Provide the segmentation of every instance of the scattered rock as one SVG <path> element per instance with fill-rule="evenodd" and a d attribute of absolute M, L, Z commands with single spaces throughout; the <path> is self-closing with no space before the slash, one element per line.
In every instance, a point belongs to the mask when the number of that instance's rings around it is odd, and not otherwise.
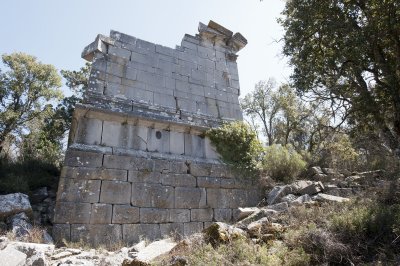
<path fill-rule="evenodd" d="M 282 197 L 281 201 L 283 202 L 287 202 L 289 204 L 291 204 L 289 203 L 293 201 L 298 197 L 293 194 L 289 194 L 287 195 L 283 197 Z"/>
<path fill-rule="evenodd" d="M 11 246 L 7 246 L 7 247 L 0 251 L 0 257 L 1 265 L 4 266 L 24 266 L 26 261 L 27 255 L 17 250 Z"/>
<path fill-rule="evenodd" d="M 286 185 L 284 186 L 277 186 L 275 187 L 268 193 L 267 200 L 268 205 L 271 205 L 275 203 L 279 202 L 280 199 L 286 195 L 291 193 L 292 192 L 292 188 L 290 186 Z"/>
<path fill-rule="evenodd" d="M 344 197 L 349 197 L 354 195 L 353 189 L 351 188 L 334 188 L 324 192 L 327 194 L 335 196 Z"/>
<path fill-rule="evenodd" d="M 315 167 L 311 167 L 309 170 L 309 171 L 312 177 L 313 176 L 319 174 L 323 174 L 321 167 L 317 166 L 313 166 Z"/>
<path fill-rule="evenodd" d="M 312 201 L 311 197 L 307 194 L 303 194 L 305 195 L 300 196 L 290 203 L 290 206 L 298 206 L 302 205 L 306 203 L 312 202 Z"/>
<path fill-rule="evenodd" d="M 168 252 L 176 246 L 177 244 L 173 239 L 169 238 L 168 239 L 164 239 L 157 241 L 153 242 L 138 252 L 137 255 L 136 259 L 143 262 L 149 262 L 155 258 L 159 256 Z"/>
<path fill-rule="evenodd" d="M 283 202 L 279 203 L 272 205 L 267 206 L 267 209 L 277 211 L 275 212 L 280 212 L 287 211 L 288 209 L 288 203 L 286 202 Z"/>
<path fill-rule="evenodd" d="M 45 254 L 42 252 L 36 252 L 36 253 L 27 259 L 25 263 L 26 266 L 45 266 L 49 265 L 46 258 Z"/>
<path fill-rule="evenodd" d="M 29 200 L 28 196 L 22 193 L 13 193 L 15 194 L 0 195 L 0 219 L 2 218 L 6 218 L 13 215 L 21 212 L 25 212 L 29 214 L 33 211 L 32 210 Z"/>
<path fill-rule="evenodd" d="M 48 192 L 47 187 L 42 187 L 32 192 L 30 199 L 31 203 L 34 204 L 41 202 L 48 197 Z"/>
<path fill-rule="evenodd" d="M 298 180 L 300 181 L 296 181 L 291 184 L 290 185 L 291 189 L 293 194 L 299 194 L 300 191 L 312 184 L 314 183 L 312 181 Z"/>
<path fill-rule="evenodd" d="M 241 220 L 260 210 L 259 208 L 255 207 L 247 207 L 245 208 L 238 208 L 237 216 L 236 218 L 237 220 Z"/>
<path fill-rule="evenodd" d="M 29 219 L 27 215 L 23 212 L 22 212 L 13 216 L 8 219 L 8 223 L 9 223 L 13 233 L 14 233 L 17 238 L 21 238 L 29 234 L 29 233 L 33 227 L 29 222 Z"/>
<path fill-rule="evenodd" d="M 173 256 L 170 262 L 170 266 L 183 266 L 188 265 L 188 261 L 187 258 L 186 258 L 182 256 Z"/>
<path fill-rule="evenodd" d="M 324 191 L 324 185 L 320 182 L 315 182 L 310 185 L 302 189 L 299 193 L 299 194 L 304 195 L 304 194 L 313 195 L 321 192 Z"/>
<path fill-rule="evenodd" d="M 122 264 L 122 266 L 150 266 L 151 264 L 137 260 L 138 259 L 128 260 L 130 259 L 125 259 Z"/>
<path fill-rule="evenodd" d="M 312 200 L 327 202 L 346 202 L 350 200 L 347 198 L 335 196 L 321 193 L 320 193 L 311 198 L 314 199 Z"/>
<path fill-rule="evenodd" d="M 221 222 L 215 222 L 205 229 L 203 231 L 204 236 L 207 242 L 211 243 L 211 245 L 215 246 L 221 243 L 226 243 L 232 240 L 246 235 L 244 231 L 231 225 L 226 224 Z"/>

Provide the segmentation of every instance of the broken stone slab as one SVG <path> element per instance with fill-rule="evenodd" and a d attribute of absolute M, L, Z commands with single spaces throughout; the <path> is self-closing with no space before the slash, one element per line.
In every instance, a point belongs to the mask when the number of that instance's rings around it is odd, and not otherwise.
<path fill-rule="evenodd" d="M 293 194 L 289 194 L 287 195 L 283 197 L 282 197 L 281 201 L 283 202 L 287 202 L 289 204 L 296 199 L 298 199 L 296 198 L 298 197 Z"/>
<path fill-rule="evenodd" d="M 9 243 L 9 246 L 11 246 L 17 250 L 25 254 L 29 257 L 38 252 L 42 253 L 48 256 L 50 256 L 54 253 L 55 247 L 54 245 L 50 244 L 45 244 L 31 243 L 23 242 L 13 241 Z"/>
<path fill-rule="evenodd" d="M 315 174 L 312 178 L 313 180 L 318 181 L 324 182 L 328 182 L 330 181 L 330 177 L 326 174 L 320 173 L 322 174 Z"/>
<path fill-rule="evenodd" d="M 275 203 L 279 202 L 280 199 L 286 195 L 291 193 L 292 192 L 292 188 L 288 185 L 283 185 L 285 186 L 277 186 L 272 189 L 268 194 L 267 197 L 267 201 L 268 205 L 271 205 Z"/>
<path fill-rule="evenodd" d="M 24 266 L 26 261 L 27 255 L 17 250 L 13 247 L 11 246 L 7 246 L 6 248 L 0 251 L 0 257 L 1 265 L 4 266 Z"/>
<path fill-rule="evenodd" d="M 280 202 L 282 203 L 273 204 L 275 205 L 270 205 L 266 207 L 268 211 L 269 210 L 272 210 L 278 212 L 283 212 L 288 210 L 288 202 Z"/>
<path fill-rule="evenodd" d="M 321 192 L 324 191 L 324 185 L 319 181 L 317 182 L 315 182 L 299 191 L 299 194 L 304 195 L 304 194 L 313 195 Z"/>
<path fill-rule="evenodd" d="M 43 252 L 36 252 L 26 260 L 25 265 L 28 266 L 46 266 L 50 264 L 48 262 L 46 256 Z"/>
<path fill-rule="evenodd" d="M 143 262 L 149 262 L 155 258 L 163 254 L 167 253 L 174 248 L 177 244 L 173 239 L 169 238 L 157 241 L 151 243 L 144 248 L 141 249 L 137 254 L 136 259 Z"/>
<path fill-rule="evenodd" d="M 11 227 L 13 232 L 17 238 L 21 238 L 29 234 L 33 227 L 30 223 L 29 220 L 28 216 L 23 212 L 22 212 L 10 217 L 9 217 L 8 221 Z"/>
<path fill-rule="evenodd" d="M 226 243 L 231 240 L 236 239 L 242 236 L 245 236 L 246 234 L 243 230 L 234 226 L 226 224 L 226 223 L 219 222 L 215 222 L 210 225 L 210 226 L 203 230 L 203 234 L 205 238 L 206 241 L 210 243 L 214 246 L 220 243 Z"/>
<path fill-rule="evenodd" d="M 316 201 L 327 202 L 337 202 L 342 203 L 340 202 L 345 202 L 349 201 L 349 198 L 340 197 L 326 194 L 322 193 L 320 193 L 311 198 Z"/>
<path fill-rule="evenodd" d="M 243 219 L 260 210 L 259 208 L 255 207 L 250 207 L 240 208 L 239 206 L 236 219 L 238 220 L 242 220 Z"/>
<path fill-rule="evenodd" d="M 30 204 L 28 195 L 21 193 L 13 193 L 15 194 L 0 195 L 0 219 L 9 217 L 10 216 L 21 212 L 25 212 L 29 214 L 33 213 L 32 212 L 31 204 Z"/>
<path fill-rule="evenodd" d="M 236 226 L 243 229 L 247 227 L 247 225 L 251 223 L 264 217 L 266 217 L 270 218 L 277 214 L 279 212 L 265 207 L 264 208 L 260 208 L 255 212 L 247 217 L 239 221 L 235 224 Z"/>
<path fill-rule="evenodd" d="M 349 197 L 354 196 L 354 192 L 352 188 L 333 188 L 329 190 L 324 193 L 327 194 L 335 196 L 344 197 Z"/>
<path fill-rule="evenodd" d="M 299 194 L 299 190 L 300 191 L 305 188 L 312 184 L 313 184 L 313 182 L 308 180 L 298 180 L 300 181 L 296 181 L 291 184 L 290 185 L 290 186 L 292 190 L 292 194 Z"/>
<path fill-rule="evenodd" d="M 300 196 L 294 200 L 295 201 L 290 202 L 290 206 L 299 206 L 309 202 L 313 202 L 312 201 L 311 197 L 307 194 L 303 194 L 305 195 Z"/>
<path fill-rule="evenodd" d="M 311 167 L 309 170 L 311 176 L 313 176 L 319 174 L 323 174 L 323 172 L 320 166 L 313 166 L 315 167 Z"/>

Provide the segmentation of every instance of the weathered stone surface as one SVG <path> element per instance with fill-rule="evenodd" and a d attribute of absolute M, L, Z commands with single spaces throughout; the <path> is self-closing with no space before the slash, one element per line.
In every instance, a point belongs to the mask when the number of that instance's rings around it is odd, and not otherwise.
<path fill-rule="evenodd" d="M 101 181 L 99 180 L 90 180 L 66 178 L 60 178 L 58 191 L 57 196 L 57 201 L 81 202 L 87 202 L 94 203 L 99 201 L 99 197 Z"/>
<path fill-rule="evenodd" d="M 186 187 L 195 187 L 196 185 L 196 178 L 193 176 L 189 174 L 174 174 L 170 173 L 172 174 L 163 174 L 162 177 L 162 184 L 165 185 L 169 186 Z"/>
<path fill-rule="evenodd" d="M 131 205 L 113 205 L 113 210 L 112 223 L 119 224 L 124 224 L 137 223 L 140 221 L 139 216 L 140 218 L 139 212 L 139 208 L 130 206 Z"/>
<path fill-rule="evenodd" d="M 211 177 L 197 177 L 197 185 L 198 187 L 207 188 L 217 188 L 221 187 L 221 178 Z"/>
<path fill-rule="evenodd" d="M 74 150 L 69 150 L 66 152 L 64 164 L 66 166 L 87 167 L 100 167 L 102 166 L 103 154 Z"/>
<path fill-rule="evenodd" d="M 124 243 L 125 242 L 129 244 L 137 243 L 142 239 L 156 240 L 161 238 L 160 225 L 158 224 L 123 224 L 122 226 Z"/>
<path fill-rule="evenodd" d="M 88 224 L 90 221 L 91 208 L 91 204 L 89 203 L 62 202 L 57 202 L 55 207 L 57 211 L 56 210 L 54 221 L 61 224 L 64 223 L 75 223 Z"/>
<path fill-rule="evenodd" d="M 101 203 L 122 204 L 128 204 L 130 203 L 131 191 L 131 183 L 127 182 L 117 181 L 102 181 L 100 197 L 100 201 Z"/>
<path fill-rule="evenodd" d="M 213 209 L 209 208 L 207 209 L 191 209 L 191 221 L 194 222 L 202 221 L 203 222 L 208 221 L 212 221 L 213 219 Z"/>
<path fill-rule="evenodd" d="M 128 180 L 129 182 L 144 183 L 161 183 L 162 177 L 160 172 L 150 171 L 141 171 L 131 170 L 129 171 Z"/>
<path fill-rule="evenodd" d="M 286 185 L 284 186 L 277 186 L 272 189 L 268 194 L 267 197 L 267 201 L 269 205 L 279 202 L 280 199 L 286 195 L 291 193 L 292 192 L 292 188 L 290 186 L 286 186 Z"/>
<path fill-rule="evenodd" d="M 169 211 L 170 217 L 169 221 L 173 223 L 179 223 L 190 222 L 190 210 L 188 209 L 170 209 Z"/>
<path fill-rule="evenodd" d="M 207 189 L 207 205 L 212 208 L 230 208 L 231 206 L 232 194 L 232 190 L 228 189 L 216 189 L 211 188 Z"/>
<path fill-rule="evenodd" d="M 189 236 L 193 234 L 201 232 L 203 229 L 203 222 L 191 222 L 187 223 L 184 223 L 184 236 Z"/>
<path fill-rule="evenodd" d="M 140 208 L 140 222 L 143 223 L 165 223 L 169 222 L 169 218 L 170 218 L 168 209 L 145 208 L 144 208 Z"/>
<path fill-rule="evenodd" d="M 190 174 L 197 177 L 198 176 L 210 176 L 211 172 L 211 166 L 210 164 L 200 163 L 196 163 L 192 162 L 189 166 Z"/>
<path fill-rule="evenodd" d="M 53 224 L 52 234 L 54 239 L 56 239 L 56 244 L 61 244 L 64 240 L 67 241 L 71 241 L 70 238 L 71 233 L 70 228 L 70 224 Z"/>
<path fill-rule="evenodd" d="M 299 194 L 304 195 L 304 194 L 313 195 L 321 192 L 324 191 L 324 185 L 320 182 L 314 182 L 314 183 L 306 187 L 299 191 Z"/>
<path fill-rule="evenodd" d="M 29 220 L 28 216 L 23 212 L 22 212 L 12 216 L 7 219 L 9 224 L 10 224 L 12 231 L 18 239 L 25 236 L 28 235 L 33 227 L 30 223 Z"/>
<path fill-rule="evenodd" d="M 280 212 L 288 210 L 288 203 L 286 202 L 283 202 L 275 204 L 271 205 L 268 205 L 267 207 L 268 209 Z"/>
<path fill-rule="evenodd" d="M 321 168 L 322 167 L 316 166 L 312 167 L 309 169 L 309 171 L 311 176 L 313 176 L 319 174 L 323 174 L 323 172 Z"/>
<path fill-rule="evenodd" d="M 201 208 L 206 206 L 206 190 L 201 188 L 181 187 L 176 187 L 175 190 L 175 207 L 178 208 Z"/>
<path fill-rule="evenodd" d="M 97 246 L 101 244 L 108 246 L 112 246 L 121 241 L 122 241 L 122 234 L 121 225 L 111 224 L 72 224 L 71 227 L 71 241 L 76 242 L 83 241 L 92 245 L 93 246 Z"/>
<path fill-rule="evenodd" d="M 17 213 L 22 212 L 24 212 L 31 213 L 32 211 L 28 196 L 24 194 L 20 193 L 13 193 L 15 194 L 0 195 L 0 218 L 5 218 Z"/>
<path fill-rule="evenodd" d="M 109 224 L 111 223 L 112 213 L 112 206 L 113 205 L 109 204 L 94 203 L 93 205 L 92 203 L 92 208 L 91 212 L 90 221 L 91 224 Z"/>
<path fill-rule="evenodd" d="M 150 244 L 143 249 L 138 252 L 136 259 L 140 261 L 147 262 L 149 262 L 155 258 L 172 250 L 177 244 L 177 243 L 170 238 L 171 239 L 165 239 L 157 241 L 154 242 Z"/>
<path fill-rule="evenodd" d="M 0 251 L 0 261 L 2 261 L 2 265 L 7 266 L 21 266 L 25 265 L 26 258 L 27 258 L 26 254 L 23 253 L 10 246 L 7 246 L 5 249 L 1 250 Z"/>
<path fill-rule="evenodd" d="M 182 223 L 163 223 L 165 224 L 160 224 L 160 228 L 161 236 L 164 237 L 171 236 L 175 236 L 180 237 L 184 235 L 184 224 Z"/>
<path fill-rule="evenodd" d="M 335 196 L 322 193 L 320 193 L 311 198 L 317 201 L 333 202 L 337 202 L 341 203 L 342 202 L 346 202 L 350 200 L 347 198 Z"/>
<path fill-rule="evenodd" d="M 231 222 L 232 220 L 232 210 L 230 209 L 214 209 L 214 219 L 215 221 L 224 222 Z"/>
<path fill-rule="evenodd" d="M 163 186 L 159 184 L 136 183 L 132 183 L 132 193 L 131 204 L 134 206 L 160 208 L 175 208 L 174 199 L 174 188 L 169 186 Z M 183 207 L 175 206 L 178 208 L 185 208 Z"/>
<path fill-rule="evenodd" d="M 293 201 L 290 202 L 290 206 L 298 206 L 312 201 L 311 197 L 307 194 L 303 194 L 305 195 L 300 196 Z"/>

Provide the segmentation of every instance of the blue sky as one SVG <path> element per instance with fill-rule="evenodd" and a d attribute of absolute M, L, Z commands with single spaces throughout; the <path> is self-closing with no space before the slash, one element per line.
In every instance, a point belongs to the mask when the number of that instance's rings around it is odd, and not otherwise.
<path fill-rule="evenodd" d="M 149 41 L 171 47 L 179 45 L 182 38 L 185 33 L 193 35 L 197 33 L 197 27 L 199 22 L 207 23 L 211 19 L 233 31 L 242 33 L 248 40 L 248 44 L 239 54 L 238 62 L 242 96 L 254 88 L 254 84 L 260 80 L 273 77 L 279 82 L 286 82 L 290 74 L 286 59 L 280 54 L 282 44 L 277 42 L 283 35 L 283 30 L 276 21 L 284 7 L 284 0 L 204 0 L 200 1 L 188 0 L 116 0 L 112 1 L 96 0 L 38 0 L 34 1 L 26 0 L 3 0 L 1 4 L 2 12 L 0 19 L 0 34 L 1 38 L 0 47 L 0 54 L 19 51 L 34 55 L 42 62 L 55 65 L 59 69 L 75 70 L 83 66 L 84 60 L 80 58 L 81 52 L 85 46 L 92 42 L 99 33 L 107 35 L 111 29 L 116 30 Z"/>

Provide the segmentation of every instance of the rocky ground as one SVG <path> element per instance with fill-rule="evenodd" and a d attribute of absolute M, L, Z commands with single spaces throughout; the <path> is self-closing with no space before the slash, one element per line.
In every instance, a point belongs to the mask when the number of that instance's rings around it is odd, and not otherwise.
<path fill-rule="evenodd" d="M 331 169 L 312 167 L 309 172 L 310 180 L 301 180 L 285 185 L 274 185 L 267 179 L 262 181 L 267 187 L 265 197 L 258 205 L 238 209 L 235 214 L 236 222 L 232 224 L 216 222 L 199 234 L 183 240 L 169 238 L 149 243 L 143 241 L 132 247 L 126 247 L 116 246 L 111 252 L 101 248 L 94 249 L 77 244 L 72 244 L 62 247 L 56 247 L 50 235 L 46 229 L 51 229 L 51 222 L 54 205 L 55 192 L 42 188 L 34 192 L 30 197 L 21 193 L 0 195 L 0 208 L 1 228 L 4 234 L 0 239 L 0 257 L 1 265 L 145 265 L 153 264 L 170 265 L 197 265 L 204 262 L 204 258 L 196 262 L 199 256 L 205 256 L 195 252 L 212 247 L 207 253 L 212 253 L 223 245 L 227 245 L 238 238 L 245 247 L 257 253 L 267 245 L 268 247 L 267 256 L 261 257 L 254 261 L 247 257 L 247 265 L 269 263 L 273 265 L 287 264 L 284 257 L 295 249 L 288 249 L 282 253 L 282 248 L 276 247 L 281 242 L 281 236 L 291 225 L 284 220 L 298 210 L 306 208 L 311 209 L 311 213 L 321 211 L 321 206 L 339 205 L 361 196 L 367 188 L 388 186 L 388 182 L 382 179 L 383 171 L 356 173 L 339 173 Z M 302 253 L 298 252 L 299 265 L 305 264 L 308 257 Z M 235 261 L 230 260 L 222 262 L 227 265 L 236 265 Z M 274 247 L 277 255 L 273 254 Z M 220 256 L 217 252 L 213 256 Z"/>

